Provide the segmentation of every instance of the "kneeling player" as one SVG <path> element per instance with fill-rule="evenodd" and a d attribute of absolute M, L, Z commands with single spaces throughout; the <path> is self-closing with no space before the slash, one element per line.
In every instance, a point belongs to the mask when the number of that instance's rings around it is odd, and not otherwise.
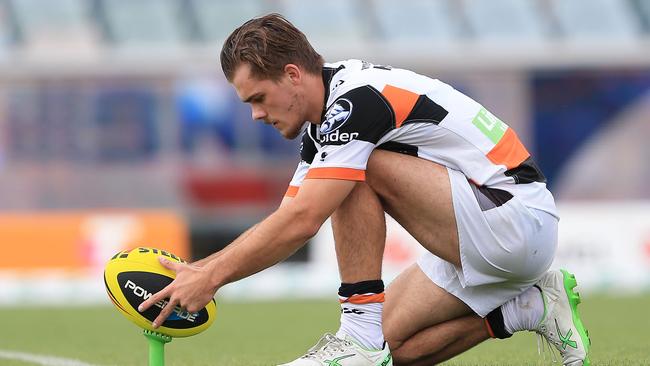
<path fill-rule="evenodd" d="M 233 244 L 193 266 L 168 264 L 178 275 L 171 285 L 145 302 L 144 309 L 164 297 L 190 311 L 203 307 L 221 286 L 260 271 L 287 257 L 313 235 L 331 215 L 340 275 L 341 325 L 336 335 L 327 334 L 306 355 L 286 365 L 429 365 L 454 356 L 490 337 L 506 338 L 516 331 L 529 330 L 539 333 L 559 349 L 565 365 L 588 365 L 589 339 L 577 313 L 578 295 L 572 291 L 576 281 L 568 272 L 547 271 L 556 253 L 558 217 L 553 198 L 537 165 L 512 129 L 475 101 L 442 82 L 412 72 L 353 60 L 326 64 L 299 30 L 276 13 L 246 22 L 226 39 L 221 55 L 222 69 L 242 100 L 251 105 L 253 118 L 273 125 L 286 139 L 302 135 L 301 160 L 284 201 L 277 211 L 237 239 Z M 430 252 L 399 276 L 384 295 L 381 268 L 385 234 L 385 211 L 393 217 Z M 167 307 L 156 321 L 158 325 L 169 313 Z"/>

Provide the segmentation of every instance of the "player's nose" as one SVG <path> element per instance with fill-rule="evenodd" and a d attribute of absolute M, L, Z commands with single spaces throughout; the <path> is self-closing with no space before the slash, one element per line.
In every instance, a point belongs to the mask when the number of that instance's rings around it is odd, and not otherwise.
<path fill-rule="evenodd" d="M 264 119 L 267 115 L 266 111 L 263 108 L 255 106 L 251 106 L 252 110 L 251 111 L 253 120 L 260 120 Z"/>

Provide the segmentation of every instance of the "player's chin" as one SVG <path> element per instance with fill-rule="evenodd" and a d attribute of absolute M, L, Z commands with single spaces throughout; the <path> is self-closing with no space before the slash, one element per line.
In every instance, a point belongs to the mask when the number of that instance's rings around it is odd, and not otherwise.
<path fill-rule="evenodd" d="M 291 140 L 292 140 L 299 136 L 301 131 L 300 128 L 296 128 L 298 129 L 288 129 L 280 130 L 281 135 L 286 139 Z"/>

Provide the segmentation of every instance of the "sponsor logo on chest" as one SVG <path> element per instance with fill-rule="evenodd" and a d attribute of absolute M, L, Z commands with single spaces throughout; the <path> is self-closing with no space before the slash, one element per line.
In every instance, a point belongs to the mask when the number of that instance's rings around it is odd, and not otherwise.
<path fill-rule="evenodd" d="M 347 143 L 355 139 L 359 136 L 359 133 L 355 132 L 350 133 L 337 131 L 320 136 L 319 140 L 321 144 L 335 142 Z"/>
<path fill-rule="evenodd" d="M 339 142 L 346 143 L 354 139 L 360 135 L 356 132 L 341 132 L 340 129 L 347 121 L 352 113 L 353 105 L 348 99 L 343 98 L 334 102 L 328 109 L 320 126 L 319 133 L 319 139 L 320 143 Z"/>
<path fill-rule="evenodd" d="M 353 106 L 351 102 L 347 99 L 343 98 L 336 101 L 330 106 L 326 112 L 323 120 L 320 126 L 320 134 L 323 135 L 331 133 L 341 128 L 351 115 Z"/>

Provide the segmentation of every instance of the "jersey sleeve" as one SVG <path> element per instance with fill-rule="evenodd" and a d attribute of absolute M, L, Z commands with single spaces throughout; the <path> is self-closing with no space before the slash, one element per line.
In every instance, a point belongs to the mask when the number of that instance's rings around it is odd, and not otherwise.
<path fill-rule="evenodd" d="M 389 131 L 394 127 L 394 117 L 391 107 L 379 91 L 369 85 L 364 85 L 350 90 L 337 97 L 330 105 L 324 115 L 319 128 L 316 129 L 316 140 L 320 146 L 316 152 L 305 179 L 338 179 L 358 181 L 364 181 L 367 162 L 378 141 Z"/>
<path fill-rule="evenodd" d="M 303 133 L 300 148 L 300 152 L 301 160 L 298 165 L 290 182 L 287 190 L 284 197 L 295 197 L 308 171 L 316 153 L 317 153 L 317 147 L 315 141 L 311 136 L 314 129 L 310 126 L 308 126 Z"/>
<path fill-rule="evenodd" d="M 294 197 L 296 196 L 301 185 L 309 169 L 309 164 L 303 161 L 301 161 L 298 165 L 290 182 L 284 197 Z"/>

